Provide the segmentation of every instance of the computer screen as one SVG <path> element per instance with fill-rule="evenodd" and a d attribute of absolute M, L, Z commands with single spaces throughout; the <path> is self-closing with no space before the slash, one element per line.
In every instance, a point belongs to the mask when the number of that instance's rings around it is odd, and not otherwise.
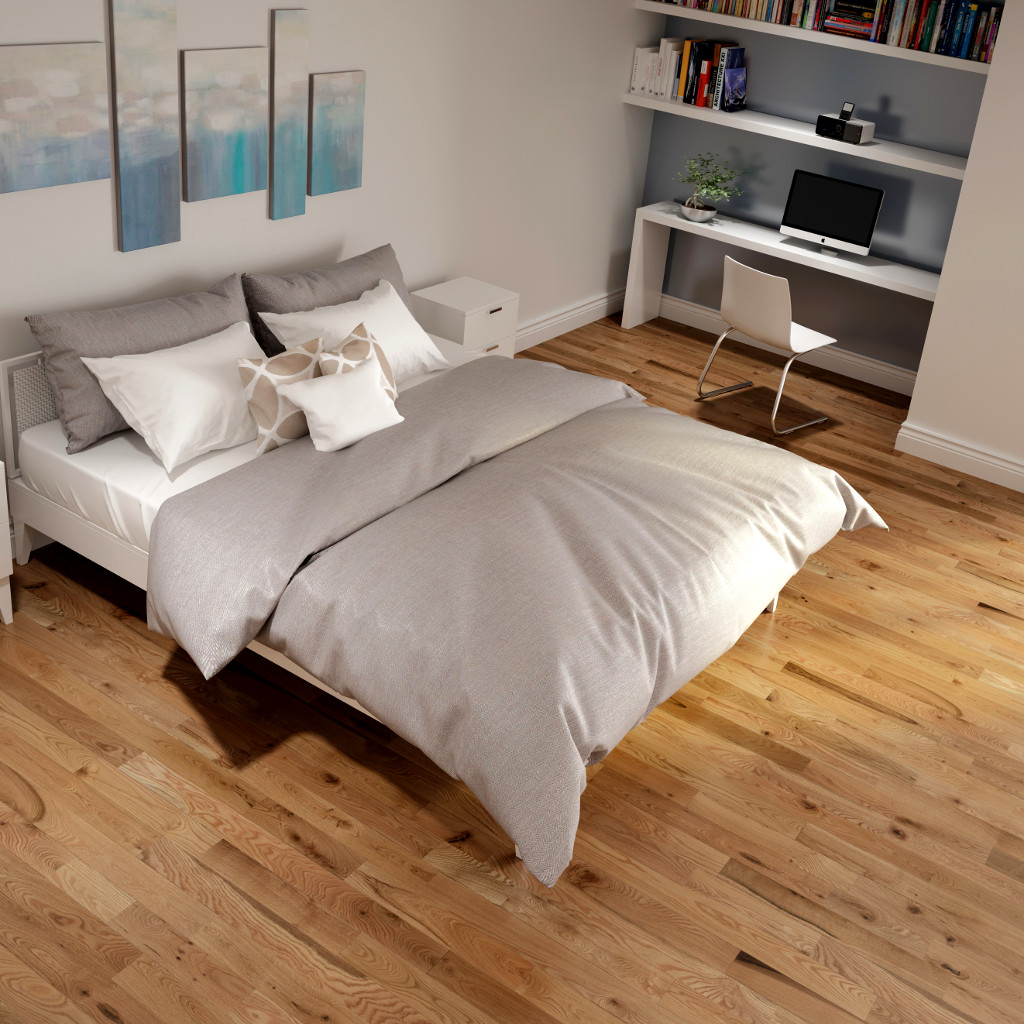
<path fill-rule="evenodd" d="M 864 254 L 868 252 L 884 194 L 882 189 L 797 169 L 794 173 L 780 229 L 783 233 L 818 242 L 822 245 Z"/>

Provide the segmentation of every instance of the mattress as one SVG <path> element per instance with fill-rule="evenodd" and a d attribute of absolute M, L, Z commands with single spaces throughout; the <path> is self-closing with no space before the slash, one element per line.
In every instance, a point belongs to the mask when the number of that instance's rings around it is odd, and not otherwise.
<path fill-rule="evenodd" d="M 67 442 L 57 419 L 28 429 L 20 436 L 19 461 L 23 483 L 30 489 L 139 548 L 148 551 L 150 530 L 158 509 L 166 499 L 256 458 L 256 441 L 202 455 L 168 474 L 138 434 L 129 430 L 112 436 L 73 456 L 66 453 Z M 434 337 L 435 342 L 453 366 L 483 356 L 445 339 Z M 436 374 L 424 374 L 403 382 L 398 391 L 404 392 Z"/>

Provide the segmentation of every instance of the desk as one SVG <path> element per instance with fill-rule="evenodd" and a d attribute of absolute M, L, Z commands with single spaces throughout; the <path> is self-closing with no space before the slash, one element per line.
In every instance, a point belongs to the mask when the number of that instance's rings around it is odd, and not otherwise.
<path fill-rule="evenodd" d="M 930 301 L 934 300 L 939 278 L 939 274 L 888 261 L 871 255 L 861 257 L 853 254 L 834 256 L 822 254 L 815 244 L 783 236 L 777 229 L 718 215 L 710 223 L 699 224 L 688 221 L 677 212 L 678 203 L 662 202 L 637 209 L 636 213 L 622 318 L 622 328 L 632 328 L 659 315 L 670 234 L 674 229 L 766 254 L 844 277 Z"/>

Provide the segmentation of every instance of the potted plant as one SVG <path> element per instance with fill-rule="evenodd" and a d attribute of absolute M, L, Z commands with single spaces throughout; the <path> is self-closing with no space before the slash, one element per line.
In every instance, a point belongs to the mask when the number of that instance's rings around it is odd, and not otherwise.
<path fill-rule="evenodd" d="M 742 190 L 728 184 L 746 171 L 731 168 L 720 160 L 717 154 L 705 153 L 686 160 L 686 171 L 678 171 L 673 181 L 693 185 L 693 193 L 684 201 L 680 201 L 682 215 L 691 221 L 702 222 L 710 221 L 718 210 L 705 200 L 712 199 L 723 201 L 742 194 Z"/>

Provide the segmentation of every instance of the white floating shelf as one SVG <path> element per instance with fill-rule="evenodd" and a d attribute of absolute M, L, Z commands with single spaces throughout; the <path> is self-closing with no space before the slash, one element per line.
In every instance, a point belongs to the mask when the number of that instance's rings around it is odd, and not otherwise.
<path fill-rule="evenodd" d="M 638 94 L 626 94 L 624 98 L 627 103 L 645 108 L 722 125 L 728 127 L 841 153 L 846 156 L 888 164 L 959 180 L 963 179 L 966 163 L 966 158 L 891 142 L 877 140 L 861 145 L 853 145 L 816 135 L 812 124 L 746 109 L 730 113 L 686 103 L 661 100 Z"/>
<path fill-rule="evenodd" d="M 914 61 L 921 63 L 979 74 L 987 75 L 990 67 L 988 63 L 940 55 L 929 52 L 861 40 L 829 33 L 785 26 L 753 19 L 695 9 L 656 0 L 634 0 L 634 6 L 638 9 L 668 16 L 712 23 L 824 45 L 833 46 L 879 56 Z"/>

